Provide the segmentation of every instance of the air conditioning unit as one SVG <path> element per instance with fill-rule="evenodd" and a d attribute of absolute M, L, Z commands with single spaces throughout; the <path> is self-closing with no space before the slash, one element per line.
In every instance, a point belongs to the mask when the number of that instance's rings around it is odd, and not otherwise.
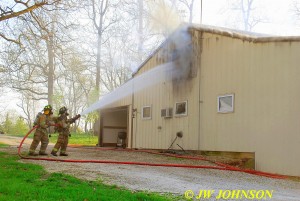
<path fill-rule="evenodd" d="M 173 109 L 171 108 L 164 108 L 166 109 L 161 109 L 161 117 L 167 118 L 171 118 L 173 115 Z"/>

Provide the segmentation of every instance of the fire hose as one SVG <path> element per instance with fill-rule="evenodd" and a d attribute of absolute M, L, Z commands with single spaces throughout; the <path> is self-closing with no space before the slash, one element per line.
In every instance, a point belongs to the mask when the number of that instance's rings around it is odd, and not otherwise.
<path fill-rule="evenodd" d="M 192 168 L 197 169 L 213 169 L 220 170 L 235 171 L 247 173 L 262 176 L 279 179 L 283 179 L 287 178 L 287 176 L 275 174 L 247 169 L 242 169 L 217 162 L 201 157 L 185 156 L 180 156 L 172 154 L 160 153 L 155 152 L 146 150 L 125 150 L 128 151 L 132 151 L 143 152 L 147 153 L 154 154 L 169 156 L 179 158 L 195 160 L 202 160 L 214 163 L 215 164 L 219 166 L 197 165 L 174 164 L 163 164 L 155 163 L 137 162 L 118 161 L 106 160 L 81 160 L 69 159 L 47 158 L 38 158 L 23 156 L 21 153 L 21 149 L 23 144 L 25 140 L 38 126 L 36 126 L 29 130 L 28 132 L 23 138 L 18 148 L 18 154 L 21 159 L 36 160 L 51 161 L 60 162 L 83 163 L 97 163 L 108 164 L 131 165 L 149 166 L 170 167 Z M 108 150 L 117 150 L 115 149 L 105 149 Z"/>

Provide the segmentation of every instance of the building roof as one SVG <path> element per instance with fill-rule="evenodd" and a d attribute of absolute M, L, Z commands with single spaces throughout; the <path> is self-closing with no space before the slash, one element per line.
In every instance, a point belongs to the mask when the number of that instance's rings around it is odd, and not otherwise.
<path fill-rule="evenodd" d="M 220 27 L 205 25 L 192 24 L 188 27 L 191 29 L 195 29 L 200 31 L 222 35 L 243 40 L 245 40 L 256 43 L 263 42 L 283 42 L 300 41 L 300 36 L 283 36 L 269 35 L 260 33 L 250 32 L 239 30 L 232 29 Z"/>
<path fill-rule="evenodd" d="M 148 61 L 151 58 L 169 41 L 173 34 L 183 29 L 183 28 L 187 28 L 189 30 L 198 30 L 203 32 L 216 34 L 219 35 L 226 36 L 238 39 L 255 43 L 279 42 L 291 42 L 295 41 L 300 42 L 300 36 L 283 36 L 269 35 L 260 33 L 250 32 L 245 31 L 226 28 L 222 27 L 218 27 L 209 25 L 197 24 L 182 24 L 164 41 L 149 55 L 147 59 L 144 60 L 132 74 L 132 76 L 133 76 L 138 73 L 138 72 Z"/>

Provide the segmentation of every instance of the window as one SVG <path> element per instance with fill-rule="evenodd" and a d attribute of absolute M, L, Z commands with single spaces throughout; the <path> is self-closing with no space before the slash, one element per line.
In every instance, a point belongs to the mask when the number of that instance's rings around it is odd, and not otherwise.
<path fill-rule="evenodd" d="M 161 117 L 167 118 L 171 118 L 173 114 L 173 109 L 171 108 L 164 108 L 166 109 L 161 109 Z"/>
<path fill-rule="evenodd" d="M 151 119 L 151 115 L 152 117 L 151 112 L 151 106 L 144 106 L 142 109 L 142 119 L 146 119 L 144 120 L 148 119 Z"/>
<path fill-rule="evenodd" d="M 233 94 L 229 94 L 231 95 L 218 96 L 218 112 L 221 113 L 228 113 L 233 112 L 234 108 L 234 96 Z"/>
<path fill-rule="evenodd" d="M 176 102 L 175 105 L 175 116 L 187 116 L 187 101 L 183 101 L 185 102 Z"/>

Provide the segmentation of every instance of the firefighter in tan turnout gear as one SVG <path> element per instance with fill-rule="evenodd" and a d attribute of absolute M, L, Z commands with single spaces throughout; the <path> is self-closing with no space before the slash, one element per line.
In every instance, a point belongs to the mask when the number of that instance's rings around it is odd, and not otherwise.
<path fill-rule="evenodd" d="M 46 149 L 48 145 L 49 141 L 47 128 L 52 125 L 53 125 L 56 118 L 52 116 L 52 106 L 50 105 L 44 106 L 43 113 L 39 113 L 36 118 L 34 124 L 36 126 L 38 126 L 34 134 L 33 140 L 30 147 L 29 151 L 29 155 L 33 156 L 42 155 L 49 155 L 46 153 Z M 40 149 L 39 154 L 35 153 L 35 151 L 40 142 L 41 142 L 41 146 Z"/>
<path fill-rule="evenodd" d="M 54 147 L 51 153 L 53 156 L 57 156 L 57 152 L 58 152 L 60 148 L 60 156 L 68 156 L 68 154 L 66 152 L 68 141 L 70 134 L 70 124 L 74 123 L 79 117 L 80 119 L 80 114 L 79 114 L 69 120 L 67 116 L 70 115 L 67 113 L 67 109 L 66 107 L 62 107 L 59 111 L 59 116 L 57 122 L 58 126 L 57 129 L 59 134 L 57 142 Z"/>

